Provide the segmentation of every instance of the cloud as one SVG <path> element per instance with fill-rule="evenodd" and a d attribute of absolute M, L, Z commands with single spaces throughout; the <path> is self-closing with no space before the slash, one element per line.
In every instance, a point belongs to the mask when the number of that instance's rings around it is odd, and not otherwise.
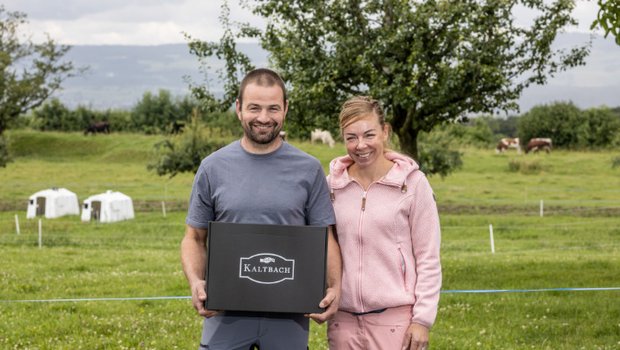
<path fill-rule="evenodd" d="M 189 2 L 200 4 L 200 1 L 158 0 L 160 1 L 136 0 L 109 0 L 103 1 L 81 0 L 49 0 L 45 1 L 37 0 L 6 0 L 2 2 L 8 10 L 17 10 L 27 13 L 29 18 L 36 21 L 41 20 L 57 20 L 62 21 L 79 19 L 84 16 L 103 16 L 127 14 L 131 16 L 139 16 L 143 14 L 151 15 L 158 12 L 162 17 L 168 15 L 168 8 L 179 4 L 182 6 Z M 201 1 L 206 5 L 212 4 L 218 7 L 220 2 L 214 1 Z M 134 9 L 142 9 L 137 11 Z"/>
<path fill-rule="evenodd" d="M 223 32 L 218 19 L 222 0 L 184 0 L 161 0 L 157 1 L 137 0 L 111 0 L 101 1 L 79 0 L 50 0 L 46 1 L 34 0 L 4 0 L 4 6 L 9 11 L 20 11 L 27 14 L 29 23 L 25 28 L 35 41 L 45 40 L 45 32 L 59 43 L 72 45 L 107 44 L 136 45 L 150 45 L 185 42 L 183 32 L 204 40 L 218 40 Z M 248 10 L 236 8 L 234 1 L 229 1 L 231 8 L 231 16 L 233 20 L 260 23 Z"/>
<path fill-rule="evenodd" d="M 160 44 L 185 42 L 182 32 L 192 30 L 192 28 L 179 26 L 178 23 L 168 21 L 164 22 L 148 21 L 131 23 L 127 22 L 117 22 L 104 20 L 80 19 L 80 20 L 60 22 L 52 21 L 43 21 L 37 23 L 38 27 L 31 25 L 31 30 L 35 32 L 46 32 L 53 38 L 64 44 L 75 45 L 155 45 Z M 90 28 L 87 31 L 82 29 L 86 27 Z"/>
<path fill-rule="evenodd" d="M 45 32 L 59 43 L 74 45 L 103 44 L 148 45 L 185 42 L 183 31 L 196 38 L 212 41 L 218 40 L 223 32 L 218 19 L 222 0 L 109 0 L 103 1 L 81 0 L 4 0 L 4 6 L 8 11 L 20 10 L 28 15 L 29 24 L 27 28 L 35 41 L 45 40 Z M 574 14 L 580 26 L 566 29 L 572 32 L 588 32 L 590 25 L 596 16 L 598 8 L 595 1 L 577 0 Z M 264 27 L 264 21 L 254 15 L 248 10 L 240 7 L 237 0 L 228 0 L 232 19 L 238 21 L 249 22 L 259 27 Z M 533 19 L 532 13 L 523 7 L 515 9 L 514 14 L 518 22 L 525 25 Z"/>

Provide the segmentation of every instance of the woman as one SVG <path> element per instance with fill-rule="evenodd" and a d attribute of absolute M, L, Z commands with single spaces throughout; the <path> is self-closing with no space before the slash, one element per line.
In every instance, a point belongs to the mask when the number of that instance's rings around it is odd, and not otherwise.
<path fill-rule="evenodd" d="M 330 349 L 408 349 L 427 349 L 430 329 L 435 320 L 441 284 L 440 247 L 440 231 L 438 215 L 433 193 L 428 181 L 415 162 L 410 158 L 386 148 L 390 130 L 379 102 L 368 97 L 353 97 L 343 104 L 339 117 L 340 127 L 348 155 L 331 160 L 328 180 L 336 216 L 336 230 L 341 249 L 343 264 L 342 288 L 339 311 L 329 323 L 328 334 Z"/>

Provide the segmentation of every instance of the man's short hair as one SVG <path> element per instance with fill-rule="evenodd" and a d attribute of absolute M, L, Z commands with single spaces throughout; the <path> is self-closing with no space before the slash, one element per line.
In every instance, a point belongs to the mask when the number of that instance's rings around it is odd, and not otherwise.
<path fill-rule="evenodd" d="M 287 96 L 286 91 L 285 84 L 283 80 L 278 73 L 272 70 L 265 68 L 259 68 L 251 71 L 244 77 L 240 85 L 238 99 L 240 106 L 242 106 L 243 94 L 245 89 L 248 84 L 254 83 L 260 86 L 264 86 L 269 87 L 276 85 L 280 87 L 283 93 L 283 101 L 285 108 L 287 103 Z"/>

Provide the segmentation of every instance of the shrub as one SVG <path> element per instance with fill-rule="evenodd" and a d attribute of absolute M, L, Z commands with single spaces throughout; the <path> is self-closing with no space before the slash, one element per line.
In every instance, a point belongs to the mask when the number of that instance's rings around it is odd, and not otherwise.
<path fill-rule="evenodd" d="M 13 130 L 18 129 L 22 129 L 30 127 L 33 119 L 32 114 L 29 114 L 25 115 L 23 114 L 21 115 L 15 119 L 9 121 L 7 130 L 8 129 L 12 129 Z"/>
<path fill-rule="evenodd" d="M 208 155 L 227 144 L 227 142 L 212 138 L 213 134 L 198 118 L 196 113 L 192 119 L 192 122 L 186 126 L 184 132 L 178 135 L 172 136 L 170 138 L 160 142 L 155 145 L 157 159 L 148 165 L 146 169 L 155 171 L 160 176 L 168 175 L 172 178 L 179 173 L 186 172 L 196 172 L 202 160 Z"/>
<path fill-rule="evenodd" d="M 81 123 L 58 98 L 54 98 L 32 112 L 34 119 L 32 124 L 33 128 L 44 131 L 76 131 L 81 129 L 82 127 Z"/>
<path fill-rule="evenodd" d="M 524 174 L 538 174 L 544 170 L 544 167 L 537 160 L 531 161 L 522 161 L 513 159 L 508 162 L 508 170 L 511 172 L 518 172 Z"/>
<path fill-rule="evenodd" d="M 176 121 L 188 121 L 191 115 L 191 111 L 196 105 L 192 99 L 187 97 L 183 99 L 179 98 L 173 98 L 169 91 L 161 89 L 156 95 L 150 92 L 144 93 L 142 99 L 135 105 L 131 111 L 131 119 L 135 130 L 150 134 L 166 133 L 170 131 L 170 126 Z"/>
<path fill-rule="evenodd" d="M 435 132 L 420 134 L 418 151 L 421 170 L 429 176 L 436 174 L 440 175 L 442 178 L 448 175 L 452 172 L 462 167 L 462 154 L 458 151 L 452 148 L 453 139 L 444 132 L 439 131 Z"/>
<path fill-rule="evenodd" d="M 131 119 L 131 113 L 126 110 L 106 110 L 106 120 L 110 122 L 111 131 L 116 132 L 127 132 L 134 131 Z"/>
<path fill-rule="evenodd" d="M 69 131 L 84 130 L 91 124 L 95 122 L 109 121 L 107 113 L 102 111 L 94 110 L 87 106 L 79 105 L 77 108 L 69 112 L 72 117 L 71 119 L 76 123 L 76 127 L 72 128 L 70 130 L 64 129 L 64 131 Z"/>
<path fill-rule="evenodd" d="M 202 119 L 213 133 L 217 134 L 222 137 L 241 137 L 243 134 L 243 130 L 237 117 L 235 113 L 231 112 L 212 112 L 204 115 Z"/>

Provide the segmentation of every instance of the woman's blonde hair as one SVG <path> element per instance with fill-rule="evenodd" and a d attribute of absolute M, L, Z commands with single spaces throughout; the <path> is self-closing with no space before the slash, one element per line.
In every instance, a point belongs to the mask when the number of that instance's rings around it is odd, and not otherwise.
<path fill-rule="evenodd" d="M 379 123 L 383 128 L 386 122 L 383 109 L 378 101 L 369 96 L 353 96 L 343 103 L 339 116 L 339 122 L 341 133 L 349 125 L 369 115 L 375 115 L 378 119 Z"/>

